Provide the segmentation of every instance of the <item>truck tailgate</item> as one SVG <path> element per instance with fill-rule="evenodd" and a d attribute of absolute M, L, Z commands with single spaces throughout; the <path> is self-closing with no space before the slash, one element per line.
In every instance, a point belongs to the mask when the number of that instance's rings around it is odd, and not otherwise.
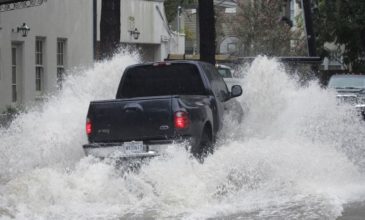
<path fill-rule="evenodd" d="M 172 96 L 161 96 L 159 97 L 137 98 L 121 99 L 106 101 L 91 102 L 89 107 L 88 118 L 92 124 L 92 132 L 89 136 L 90 142 L 113 142 L 136 141 L 156 139 L 167 139 L 173 136 L 173 130 Z"/>

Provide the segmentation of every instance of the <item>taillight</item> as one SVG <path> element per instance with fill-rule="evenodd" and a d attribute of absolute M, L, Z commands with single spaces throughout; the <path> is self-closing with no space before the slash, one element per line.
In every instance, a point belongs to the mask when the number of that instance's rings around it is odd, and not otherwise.
<path fill-rule="evenodd" d="M 180 129 L 185 129 L 189 127 L 190 123 L 189 114 L 187 112 L 181 111 L 177 111 L 179 112 L 175 112 L 174 117 L 174 122 L 175 128 Z"/>
<path fill-rule="evenodd" d="M 89 135 L 92 133 L 92 123 L 90 119 L 88 118 L 87 117 L 86 124 L 86 134 Z"/>

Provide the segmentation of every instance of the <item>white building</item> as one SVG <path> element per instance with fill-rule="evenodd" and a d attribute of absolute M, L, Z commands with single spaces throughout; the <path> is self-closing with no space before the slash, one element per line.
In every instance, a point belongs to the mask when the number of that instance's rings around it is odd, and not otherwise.
<path fill-rule="evenodd" d="M 46 94 L 52 93 L 61 85 L 64 72 L 75 67 L 92 65 L 94 58 L 94 46 L 100 38 L 100 26 L 101 0 L 38 0 L 21 3 L 10 4 L 11 8 L 0 6 L 0 114 L 8 106 L 23 106 L 36 103 L 42 100 Z M 177 35 L 169 29 L 164 10 L 163 0 L 121 0 L 121 37 L 120 42 L 124 44 L 133 44 L 139 49 L 145 61 L 159 61 L 167 58 L 169 53 L 183 53 L 185 45 L 184 34 Z M 31 29 L 24 37 L 22 32 L 17 30 L 24 24 Z M 130 32 L 136 30 L 140 33 L 136 40 Z M 34 3 L 40 3 L 35 7 L 28 7 Z M 93 19 L 96 15 L 95 24 Z"/>
<path fill-rule="evenodd" d="M 121 27 L 120 42 L 123 44 L 131 44 L 137 46 L 142 55 L 143 61 L 158 61 L 163 60 L 167 57 L 169 53 L 184 53 L 185 43 L 184 34 L 179 34 L 171 31 L 167 22 L 163 1 L 165 0 L 121 0 Z M 101 4 L 101 0 L 97 0 L 97 41 L 100 41 L 100 24 Z M 140 34 L 136 40 L 133 36 L 133 31 L 138 31 Z"/>
<path fill-rule="evenodd" d="M 92 5 L 89 0 L 56 0 L 49 0 L 36 7 L 28 7 L 4 11 L 0 11 L 0 113 L 7 106 L 20 106 L 30 104 L 42 100 L 44 95 L 55 90 L 62 77 L 63 72 L 70 68 L 82 65 L 91 65 L 93 62 L 93 27 L 92 18 L 93 14 Z M 18 32 L 18 27 L 21 27 L 24 22 L 30 29 L 26 36 L 23 36 L 22 31 Z"/>

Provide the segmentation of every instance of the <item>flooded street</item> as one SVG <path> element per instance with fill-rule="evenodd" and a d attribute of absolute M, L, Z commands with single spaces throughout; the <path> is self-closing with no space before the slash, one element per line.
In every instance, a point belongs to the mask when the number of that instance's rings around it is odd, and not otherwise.
<path fill-rule="evenodd" d="M 343 211 L 350 216 L 355 213 L 365 218 L 365 214 L 361 208 L 365 199 L 365 125 L 355 113 L 350 105 L 337 106 L 335 91 L 323 90 L 316 81 L 300 87 L 294 74 L 286 72 L 278 62 L 260 56 L 243 72 L 245 77 L 242 83 L 243 94 L 239 99 L 246 112 L 242 124 L 238 124 L 233 116 L 228 115 L 217 145 L 217 150 L 201 164 L 191 157 L 182 146 L 170 146 L 164 156 L 154 159 L 143 165 L 138 172 L 124 173 L 115 167 L 112 161 L 101 161 L 84 155 L 81 145 L 87 142 L 84 126 L 88 105 L 91 100 L 110 99 L 114 98 L 123 70 L 129 65 L 140 62 L 137 55 L 119 54 L 110 61 L 98 63 L 92 69 L 78 70 L 69 76 L 60 92 L 51 96 L 42 108 L 31 109 L 17 117 L 10 128 L 0 130 L 0 219 L 336 219 L 341 216 Z"/>

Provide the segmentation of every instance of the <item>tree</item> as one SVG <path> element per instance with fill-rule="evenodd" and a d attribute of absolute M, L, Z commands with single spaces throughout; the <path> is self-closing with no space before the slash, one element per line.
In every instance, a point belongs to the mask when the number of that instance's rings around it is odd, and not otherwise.
<path fill-rule="evenodd" d="M 317 50 L 322 57 L 331 56 L 324 47 L 324 42 L 330 42 L 336 44 L 342 53 L 344 63 L 348 70 L 356 72 L 365 72 L 365 14 L 365 1 L 337 0 L 316 0 L 316 6 L 314 16 L 315 29 L 317 32 Z"/>
<path fill-rule="evenodd" d="M 118 48 L 120 44 L 120 0 L 102 0 L 101 10 L 100 33 L 100 51 L 102 59 L 112 57 Z"/>
<path fill-rule="evenodd" d="M 200 60 L 215 64 L 215 26 L 214 11 L 214 7 L 213 0 L 199 0 L 199 22 L 200 50 Z"/>
<path fill-rule="evenodd" d="M 305 43 L 302 29 L 298 28 L 294 31 L 291 27 L 290 22 L 284 19 L 282 11 L 283 4 L 283 0 L 258 0 L 252 1 L 242 0 L 238 0 L 237 4 L 238 4 L 236 16 L 226 16 L 226 18 L 220 15 L 221 23 L 224 24 L 228 24 L 231 29 L 231 32 L 240 39 L 242 45 L 241 46 L 240 55 L 245 56 L 255 56 L 260 55 L 277 56 L 300 55 L 305 55 Z"/>

